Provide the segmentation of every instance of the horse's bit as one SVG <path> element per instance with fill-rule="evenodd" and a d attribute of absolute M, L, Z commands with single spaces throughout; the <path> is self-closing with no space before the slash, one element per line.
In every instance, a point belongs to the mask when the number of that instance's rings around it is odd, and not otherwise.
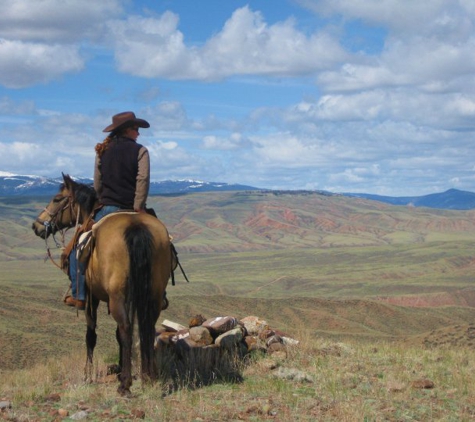
<path fill-rule="evenodd" d="M 48 208 L 44 208 L 44 211 L 50 216 L 49 220 L 42 220 L 38 217 L 36 221 L 44 226 L 45 230 L 45 243 L 47 251 L 47 256 L 51 259 L 54 264 L 60 268 L 60 266 L 54 262 L 53 257 L 52 259 L 50 248 L 48 244 L 48 240 L 49 234 L 51 234 L 57 248 L 64 247 L 65 239 L 65 232 L 71 228 L 78 224 L 79 217 L 79 213 L 75 214 L 74 204 L 70 195 L 59 200 L 58 204 L 52 212 Z M 71 220 L 69 224 L 66 228 L 59 228 L 58 222 L 61 218 L 63 214 L 69 207 L 71 215 Z M 61 243 L 56 239 L 55 234 L 59 230 L 62 238 Z"/>

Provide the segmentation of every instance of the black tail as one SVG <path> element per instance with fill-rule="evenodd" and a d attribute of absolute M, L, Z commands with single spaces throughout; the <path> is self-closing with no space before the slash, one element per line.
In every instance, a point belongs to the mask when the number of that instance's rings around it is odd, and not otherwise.
<path fill-rule="evenodd" d="M 152 235 L 146 226 L 141 223 L 136 223 L 127 228 L 124 234 L 129 254 L 130 263 L 129 274 L 127 282 L 128 290 L 126 301 L 131 324 L 133 324 L 135 312 L 137 312 L 141 352 L 142 374 L 147 376 L 151 379 L 155 379 L 154 345 L 155 335 L 155 325 L 158 311 L 157 304 L 152 295 L 152 262 L 153 240 Z"/>

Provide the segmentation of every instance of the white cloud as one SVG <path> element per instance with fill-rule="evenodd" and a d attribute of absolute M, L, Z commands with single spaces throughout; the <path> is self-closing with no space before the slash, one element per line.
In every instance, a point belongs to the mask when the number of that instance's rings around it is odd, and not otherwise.
<path fill-rule="evenodd" d="M 250 146 L 251 143 L 239 133 L 231 133 L 229 137 L 225 138 L 214 135 L 210 135 L 203 137 L 202 146 L 203 149 L 216 150 L 226 151 L 227 150 L 234 150 L 248 146 Z"/>
<path fill-rule="evenodd" d="M 8 143 L 0 142 L 0 148 L 2 152 L 0 155 L 0 168 L 8 168 L 9 172 L 17 174 L 27 174 L 42 175 L 41 167 L 48 165 L 54 158 L 54 154 L 50 151 L 41 152 L 41 146 L 30 142 L 16 142 Z"/>
<path fill-rule="evenodd" d="M 247 6 L 236 10 L 220 32 L 216 34 L 200 47 L 186 45 L 183 33 L 178 30 L 178 15 L 166 11 L 159 19 L 131 16 L 125 21 L 115 21 L 110 23 L 110 30 L 115 38 L 116 58 L 120 71 L 148 78 L 164 77 L 174 79 L 216 80 L 235 75 L 296 75 L 311 74 L 319 70 L 326 69 L 343 60 L 347 55 L 335 39 L 327 33 L 322 32 L 307 36 L 296 28 L 295 22 L 291 19 L 268 26 L 259 12 L 253 12 Z"/>
<path fill-rule="evenodd" d="M 328 15 L 327 22 L 320 15 L 301 23 L 292 17 L 268 24 L 263 13 L 244 7 L 235 10 L 225 22 L 213 22 L 214 33 L 198 40 L 187 38 L 195 33 L 180 26 L 179 14 L 168 12 L 154 16 L 124 15 L 121 7 L 133 4 L 125 1 L 82 2 L 75 0 L 21 0 L 0 2 L 0 84 L 16 91 L 0 98 L 0 124 L 8 139 L 2 138 L 1 170 L 56 176 L 63 171 L 78 176 L 91 176 L 95 142 L 101 142 L 102 130 L 110 121 L 111 115 L 129 107 L 152 124 L 150 129 L 141 131 L 139 141 L 149 148 L 152 162 L 152 179 L 187 178 L 244 183 L 264 187 L 326 189 L 336 191 L 363 191 L 384 194 L 423 193 L 453 185 L 473 191 L 475 176 L 473 167 L 475 119 L 475 3 L 471 0 L 410 1 L 406 0 L 299 0 L 309 8 Z M 35 90 L 20 89 L 36 84 L 50 83 L 52 90 L 59 87 L 49 82 L 85 68 L 87 59 L 100 54 L 81 79 L 92 83 L 74 99 L 35 98 Z M 351 55 L 342 47 L 354 33 L 362 29 L 364 44 L 377 28 L 378 46 Z M 114 53 L 119 77 L 110 66 L 110 53 Z M 314 21 L 331 23 L 332 27 L 311 28 Z M 91 101 L 90 91 L 100 85 L 102 91 Z M 68 86 L 68 78 L 62 79 L 69 92 L 79 92 L 78 87 Z M 213 82 L 235 76 L 230 84 Z M 64 111 L 65 102 L 80 112 Z M 192 80 L 178 83 L 163 80 Z M 97 71 L 97 81 L 89 75 Z"/>
<path fill-rule="evenodd" d="M 424 92 L 436 93 L 457 92 L 461 90 L 473 91 L 475 67 L 475 57 L 473 53 L 475 45 L 475 9 L 473 2 L 465 1 L 437 0 L 427 2 L 408 0 L 298 0 L 299 3 L 318 13 L 325 13 L 331 16 L 340 16 L 347 22 L 361 20 L 375 27 L 387 29 L 387 34 L 381 54 L 375 55 L 355 55 L 340 66 L 325 70 L 318 75 L 318 85 L 327 92 L 344 92 L 379 89 L 397 89 L 405 87 Z"/>
<path fill-rule="evenodd" d="M 276 120 L 287 123 L 288 125 L 304 127 L 304 123 L 320 126 L 329 122 L 359 121 L 376 122 L 393 121 L 403 126 L 408 123 L 418 127 L 425 127 L 428 132 L 432 128 L 437 128 L 457 131 L 462 128 L 473 128 L 475 117 L 475 94 L 450 93 L 434 94 L 415 91 L 410 89 L 400 88 L 392 90 L 377 89 L 345 94 L 332 94 L 324 95 L 314 102 L 304 101 L 283 111 L 274 111 L 280 115 Z M 270 111 L 265 112 L 261 110 L 261 114 L 270 115 Z"/>
<path fill-rule="evenodd" d="M 0 1 L 0 84 L 8 88 L 18 89 L 33 85 L 46 83 L 56 79 L 67 73 L 77 72 L 83 69 L 85 65 L 85 57 L 80 53 L 81 43 L 88 41 L 98 41 L 103 31 L 104 21 L 123 12 L 120 0 L 103 0 L 99 2 L 85 2 L 81 0 L 70 0 L 66 2 L 62 0 L 15 0 L 15 1 Z"/>
<path fill-rule="evenodd" d="M 194 178 L 198 178 L 208 169 L 213 167 L 209 165 L 207 158 L 194 154 L 181 146 L 176 142 L 172 141 L 159 141 L 146 145 L 149 151 L 151 164 L 151 176 L 152 180 L 158 180 L 179 179 L 187 177 Z M 212 177 L 216 173 L 211 170 L 208 174 Z M 212 180 L 207 178 L 205 180 Z"/>
<path fill-rule="evenodd" d="M 424 39 L 420 38 L 403 41 L 394 39 L 388 42 L 380 57 L 367 59 L 365 63 L 349 62 L 339 68 L 322 72 L 318 77 L 318 82 L 327 92 L 348 92 L 380 88 L 391 89 L 406 87 L 424 92 L 435 93 L 441 93 L 459 91 L 465 88 L 470 92 L 474 92 L 473 86 L 475 69 L 475 58 L 472 53 L 475 47 L 475 36 L 461 43 L 451 44 L 428 38 Z"/>
<path fill-rule="evenodd" d="M 295 0 L 301 5 L 308 8 L 316 13 L 327 15 L 340 15 L 347 19 L 361 20 L 372 25 L 385 27 L 401 36 L 416 34 L 425 34 L 440 35 L 441 40 L 454 32 L 467 35 L 470 31 L 471 21 L 475 15 L 475 8 L 471 0 L 458 1 L 446 0 L 417 1 L 411 0 Z"/>
<path fill-rule="evenodd" d="M 163 101 L 152 107 L 148 107 L 144 109 L 144 114 L 147 119 L 153 119 L 154 123 L 151 129 L 153 132 L 172 131 L 180 130 L 188 127 L 191 123 L 187 116 L 186 110 L 182 107 L 184 106 L 177 101 Z"/>
<path fill-rule="evenodd" d="M 0 83 L 8 88 L 21 88 L 38 83 L 46 83 L 67 72 L 75 72 L 80 70 L 84 67 L 84 62 L 75 47 L 54 45 L 26 43 L 19 41 L 0 40 Z"/>
<path fill-rule="evenodd" d="M 121 0 L 106 0 L 86 2 L 82 0 L 17 0 L 11 1 L 5 0 L 0 2 L 0 37 L 31 42 L 56 42 L 63 43 L 78 41 L 86 37 L 95 38 L 98 32 L 102 31 L 103 22 L 108 19 L 117 16 L 123 12 Z"/>

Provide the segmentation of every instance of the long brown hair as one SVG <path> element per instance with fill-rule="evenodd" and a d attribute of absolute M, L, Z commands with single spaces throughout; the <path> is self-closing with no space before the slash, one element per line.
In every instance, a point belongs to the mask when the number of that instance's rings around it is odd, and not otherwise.
<path fill-rule="evenodd" d="M 95 150 L 98 156 L 101 157 L 102 157 L 103 153 L 108 149 L 109 145 L 113 139 L 116 135 L 116 134 L 111 133 L 104 139 L 102 143 L 97 143 L 95 147 Z"/>
<path fill-rule="evenodd" d="M 104 139 L 102 143 L 97 143 L 95 147 L 96 154 L 100 157 L 102 157 L 103 153 L 107 150 L 111 142 L 116 138 L 124 134 L 126 130 L 130 127 L 134 126 L 133 122 L 131 123 L 125 124 L 120 126 L 113 131 Z"/>

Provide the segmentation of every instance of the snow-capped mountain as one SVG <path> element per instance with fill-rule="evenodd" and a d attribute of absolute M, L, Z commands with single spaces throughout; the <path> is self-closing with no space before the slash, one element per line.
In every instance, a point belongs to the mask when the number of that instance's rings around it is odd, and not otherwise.
<path fill-rule="evenodd" d="M 39 176 L 25 175 L 18 175 L 4 172 L 0 172 L 0 196 L 23 195 L 28 195 L 51 194 L 57 192 L 60 181 L 55 179 L 51 179 Z"/>
<path fill-rule="evenodd" d="M 423 207 L 443 209 L 462 210 L 475 209 L 475 193 L 450 188 L 448 191 L 415 197 L 395 197 L 383 196 L 361 193 L 342 193 L 338 195 L 362 198 L 387 203 L 393 205 Z M 51 196 L 58 192 L 58 188 L 62 181 L 62 177 L 51 178 L 29 175 L 18 175 L 0 171 L 0 197 L 15 196 L 33 196 L 46 195 Z M 185 179 L 181 180 L 169 180 L 150 183 L 150 195 L 177 195 L 196 192 L 268 190 L 245 185 L 201 181 Z M 79 182 L 87 184 L 92 184 L 94 180 L 85 178 L 73 178 Z M 277 194 L 284 192 L 303 193 L 310 191 L 273 191 Z M 327 195 L 337 195 L 330 192 L 323 191 L 313 192 Z"/>
<path fill-rule="evenodd" d="M 19 175 L 0 171 L 0 196 L 33 195 L 54 195 L 57 191 L 62 181 L 62 177 L 54 178 L 48 178 L 39 176 L 27 175 Z M 218 191 L 259 190 L 255 187 L 237 184 L 233 184 L 187 180 L 166 180 L 168 181 L 151 182 L 150 187 L 150 195 L 171 194 L 175 194 L 195 192 Z M 88 184 L 93 184 L 92 179 L 84 178 L 74 178 L 77 182 Z"/>

